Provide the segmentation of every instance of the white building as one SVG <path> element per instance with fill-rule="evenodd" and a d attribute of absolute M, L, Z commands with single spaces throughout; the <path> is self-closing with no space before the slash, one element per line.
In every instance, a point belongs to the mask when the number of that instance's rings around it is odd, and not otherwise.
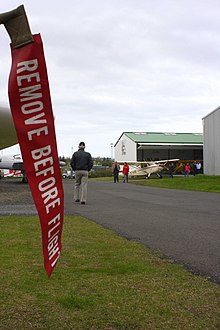
<path fill-rule="evenodd" d="M 203 118 L 203 124 L 204 144 L 204 174 L 209 175 L 220 175 L 220 107 L 219 107 L 213 111 Z"/>
<path fill-rule="evenodd" d="M 136 132 L 123 132 L 119 138 L 115 145 L 115 160 L 122 162 L 130 162 L 141 161 L 154 160 L 167 159 L 178 158 L 182 160 L 203 160 L 203 133 L 182 133 Z"/>

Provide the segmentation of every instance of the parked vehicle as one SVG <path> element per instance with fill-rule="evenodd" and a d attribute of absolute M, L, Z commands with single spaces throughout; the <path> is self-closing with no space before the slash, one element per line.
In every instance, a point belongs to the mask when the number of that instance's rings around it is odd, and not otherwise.
<path fill-rule="evenodd" d="M 75 174 L 74 171 L 69 170 L 65 170 L 62 174 L 62 177 L 65 179 L 74 179 L 75 178 Z"/>

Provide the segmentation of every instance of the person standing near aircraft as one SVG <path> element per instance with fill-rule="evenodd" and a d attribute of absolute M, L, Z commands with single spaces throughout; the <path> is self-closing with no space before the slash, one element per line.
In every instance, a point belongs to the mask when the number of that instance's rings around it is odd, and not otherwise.
<path fill-rule="evenodd" d="M 195 176 L 197 173 L 197 164 L 195 160 L 192 164 L 192 167 L 191 168 L 193 176 Z"/>
<path fill-rule="evenodd" d="M 171 162 L 170 164 L 169 162 L 169 177 L 172 178 L 173 178 L 174 166 L 175 165 Z"/>
<path fill-rule="evenodd" d="M 202 170 L 202 166 L 200 162 L 197 162 L 196 166 L 197 170 L 197 173 L 200 174 L 202 173 L 201 168 Z"/>
<path fill-rule="evenodd" d="M 112 172 L 114 176 L 114 183 L 120 182 L 119 181 L 119 176 L 120 166 L 117 162 L 116 160 L 112 166 Z"/>
<path fill-rule="evenodd" d="M 127 183 L 128 181 L 129 166 L 125 161 L 123 168 L 123 171 L 122 171 L 124 175 L 124 178 L 123 183 Z"/>
<path fill-rule="evenodd" d="M 90 153 L 85 151 L 85 144 L 84 142 L 80 142 L 78 151 L 74 152 L 70 164 L 75 173 L 74 199 L 76 203 L 81 202 L 81 204 L 85 204 L 87 199 L 87 190 L 88 176 L 88 172 L 92 169 L 93 165 L 93 161 Z"/>
<path fill-rule="evenodd" d="M 184 172 L 184 176 L 187 176 L 188 177 L 190 173 L 191 168 L 189 163 L 188 162 L 185 166 Z"/>

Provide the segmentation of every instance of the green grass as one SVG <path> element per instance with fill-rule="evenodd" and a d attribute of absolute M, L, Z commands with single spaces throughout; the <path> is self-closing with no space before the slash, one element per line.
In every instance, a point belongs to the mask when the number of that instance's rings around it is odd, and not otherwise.
<path fill-rule="evenodd" d="M 1 291 L 0 328 L 5 330 L 22 329 L 74 329 L 126 330 L 134 329 L 138 330 L 201 329 L 220 329 L 220 287 L 204 278 L 193 275 L 178 265 L 163 259 L 140 244 L 124 239 L 109 231 L 83 218 L 66 216 L 65 219 L 63 237 L 63 249 L 61 257 L 49 281 L 43 267 L 43 261 L 41 249 L 41 238 L 39 221 L 37 217 L 0 217 L 1 253 L 1 276 L 0 287 Z"/>
<path fill-rule="evenodd" d="M 148 180 L 144 179 L 140 180 L 130 180 L 132 183 L 151 187 L 155 187 L 175 189 L 188 190 L 198 191 L 211 192 L 215 192 L 219 193 L 220 191 L 220 176 L 211 176 L 201 175 L 197 175 L 195 176 L 191 176 L 187 177 L 181 176 L 176 176 L 172 179 L 168 177 L 164 177 L 163 179 L 160 179 L 154 176 Z"/>

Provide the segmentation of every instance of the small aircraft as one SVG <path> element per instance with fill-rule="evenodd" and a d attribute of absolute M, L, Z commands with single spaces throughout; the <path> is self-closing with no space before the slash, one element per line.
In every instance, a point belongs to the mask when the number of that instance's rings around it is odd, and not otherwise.
<path fill-rule="evenodd" d="M 158 177 L 162 178 L 161 172 L 167 169 L 166 165 L 169 163 L 173 163 L 179 161 L 179 159 L 171 159 L 167 160 L 151 161 L 131 162 L 127 162 L 129 165 L 129 176 L 132 177 L 141 176 L 145 176 L 146 179 L 149 179 L 152 174 L 156 174 Z"/>
<path fill-rule="evenodd" d="M 15 129 L 10 109 L 6 106 L 0 104 L 0 119 L 1 127 L 2 127 L 0 131 L 0 150 L 14 145 L 18 143 Z M 16 155 L 0 156 L 0 170 L 2 169 L 6 169 L 16 171 L 21 171 L 22 175 L 22 182 L 27 182 L 27 178 L 23 162 L 22 156 L 19 154 L 14 154 Z M 64 166 L 67 164 L 64 162 L 60 161 L 60 166 Z"/>
<path fill-rule="evenodd" d="M 27 179 L 25 171 L 23 164 L 23 162 L 22 158 L 20 154 L 15 154 L 17 155 L 0 156 L 0 169 L 4 169 L 16 171 L 19 170 L 23 176 L 22 178 L 22 182 L 27 182 Z"/>
<path fill-rule="evenodd" d="M 20 154 L 16 154 L 14 155 L 0 156 L 0 170 L 2 169 L 6 169 L 16 171 L 21 171 L 22 177 L 22 182 L 25 183 L 27 182 L 27 178 L 23 162 L 22 156 Z M 65 166 L 66 164 L 65 162 L 61 161 L 60 162 L 60 167 Z"/>

